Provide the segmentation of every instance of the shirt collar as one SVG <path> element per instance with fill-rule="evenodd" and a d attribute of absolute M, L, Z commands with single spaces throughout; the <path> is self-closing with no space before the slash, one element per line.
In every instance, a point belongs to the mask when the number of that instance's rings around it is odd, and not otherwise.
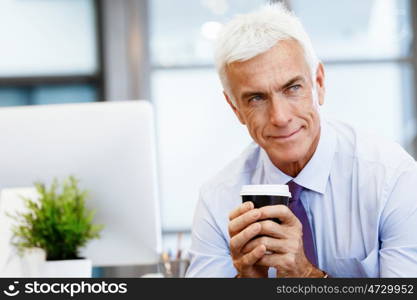
<path fill-rule="evenodd" d="M 333 130 L 329 126 L 325 120 L 321 121 L 320 139 L 316 150 L 310 160 L 297 176 L 294 178 L 284 173 L 273 164 L 266 153 L 262 148 L 260 154 L 261 164 L 263 165 L 265 180 L 267 184 L 285 184 L 291 180 L 293 180 L 298 184 L 308 189 L 319 193 L 324 194 L 331 169 L 333 159 L 336 149 L 336 136 Z"/>

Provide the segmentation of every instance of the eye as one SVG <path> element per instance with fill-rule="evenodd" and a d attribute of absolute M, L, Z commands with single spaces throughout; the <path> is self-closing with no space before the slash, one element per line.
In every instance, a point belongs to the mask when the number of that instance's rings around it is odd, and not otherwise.
<path fill-rule="evenodd" d="M 258 102 L 264 99 L 263 98 L 261 95 L 255 95 L 251 97 L 248 99 L 249 104 L 251 102 Z"/>
<path fill-rule="evenodd" d="M 297 85 L 293 85 L 288 88 L 288 91 L 291 92 L 296 92 L 298 91 L 303 87 L 299 84 L 295 84 Z"/>

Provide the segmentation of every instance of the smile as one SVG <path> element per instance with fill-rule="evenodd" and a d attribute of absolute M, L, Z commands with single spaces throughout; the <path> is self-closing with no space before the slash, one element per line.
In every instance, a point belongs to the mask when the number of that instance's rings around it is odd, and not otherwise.
<path fill-rule="evenodd" d="M 270 137 L 273 139 L 277 141 L 283 141 L 288 140 L 294 137 L 295 136 L 301 131 L 302 127 L 299 128 L 299 129 L 295 131 L 288 135 L 272 136 Z"/>

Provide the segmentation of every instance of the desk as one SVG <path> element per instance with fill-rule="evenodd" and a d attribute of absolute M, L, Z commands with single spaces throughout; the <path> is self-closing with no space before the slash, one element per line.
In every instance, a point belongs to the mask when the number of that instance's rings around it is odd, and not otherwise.
<path fill-rule="evenodd" d="M 101 267 L 94 267 L 92 277 L 95 278 L 107 277 L 108 278 L 137 278 L 141 277 L 146 274 L 153 273 L 165 273 L 165 269 L 163 263 L 157 264 L 142 265 L 128 266 L 123 266 Z M 187 269 L 189 265 L 189 260 L 181 260 L 171 261 L 171 265 L 173 276 L 171 277 L 184 277 Z"/>

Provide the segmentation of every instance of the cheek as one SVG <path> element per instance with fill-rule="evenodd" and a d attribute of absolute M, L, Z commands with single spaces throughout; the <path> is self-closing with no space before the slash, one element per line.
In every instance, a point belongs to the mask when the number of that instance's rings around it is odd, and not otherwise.
<path fill-rule="evenodd" d="M 319 127 L 320 119 L 319 113 L 317 109 L 314 107 L 313 107 L 309 114 L 309 121 L 310 119 L 311 126 L 313 129 L 314 130 L 318 128 Z"/>
<path fill-rule="evenodd" d="M 263 124 L 259 122 L 255 121 L 252 120 L 249 124 L 248 122 L 248 128 L 253 138 L 254 138 L 257 140 L 261 138 L 262 134 L 262 132 Z"/>
<path fill-rule="evenodd" d="M 247 126 L 250 133 L 253 138 L 257 141 L 258 141 L 262 138 L 262 134 L 267 122 L 267 118 L 263 114 L 258 111 L 252 111 L 246 115 Z"/>
<path fill-rule="evenodd" d="M 306 137 L 305 142 L 306 146 L 309 146 L 315 139 L 319 133 L 320 125 L 320 120 L 319 113 L 316 111 L 310 111 L 306 120 L 307 124 Z"/>
<path fill-rule="evenodd" d="M 318 122 L 319 118 L 319 114 L 318 110 L 313 101 L 313 99 L 309 98 L 304 101 L 303 102 L 304 105 L 300 107 L 298 111 L 301 112 L 301 113 L 300 117 L 306 122 L 307 122 L 309 128 L 313 129 L 313 128 L 317 127 L 316 124 Z"/>

